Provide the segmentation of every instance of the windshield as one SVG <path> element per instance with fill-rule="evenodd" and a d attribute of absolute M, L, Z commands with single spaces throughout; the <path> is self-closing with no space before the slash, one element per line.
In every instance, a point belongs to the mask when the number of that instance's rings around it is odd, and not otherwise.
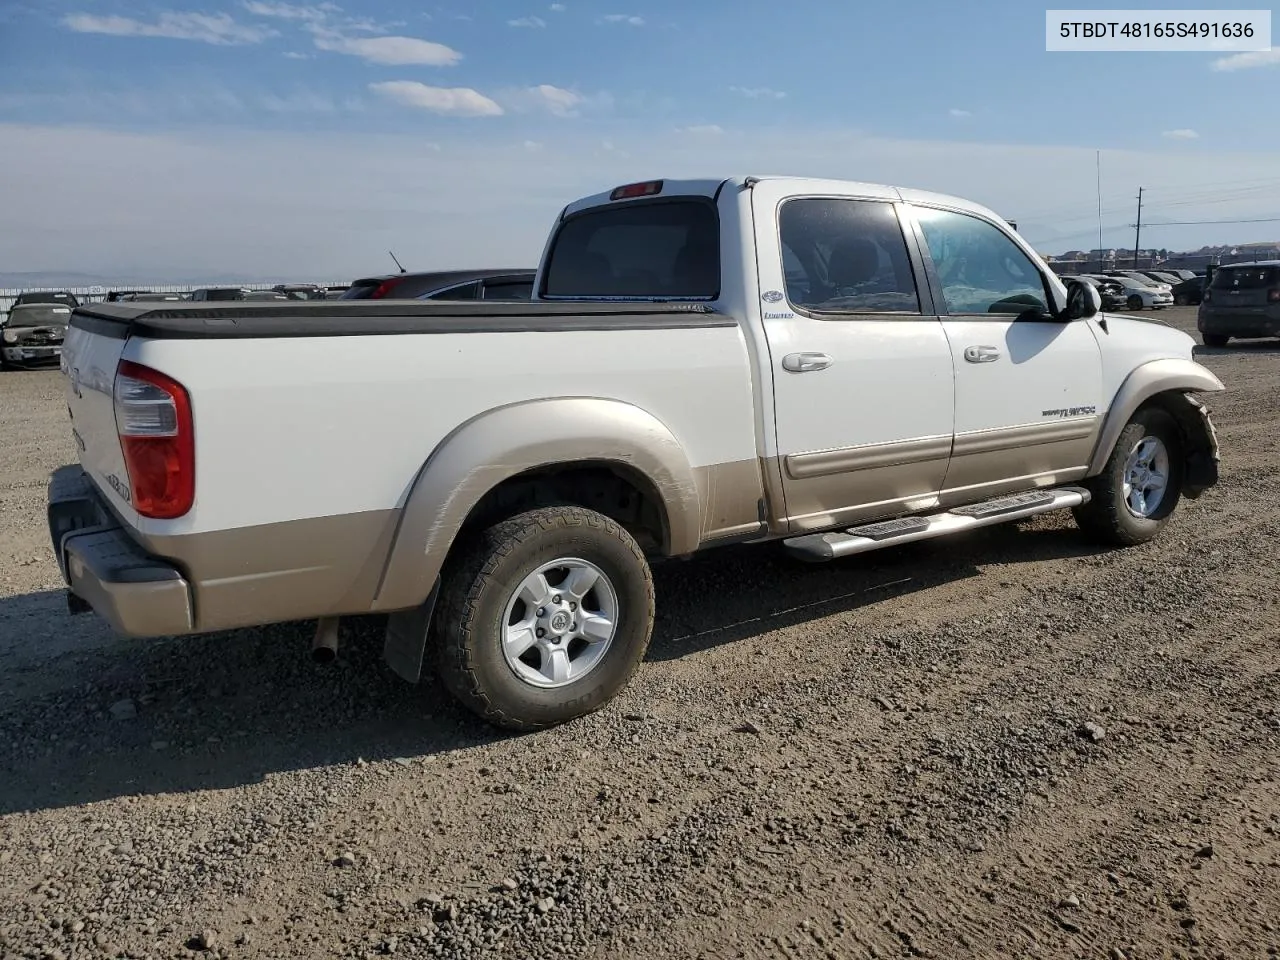
<path fill-rule="evenodd" d="M 622 297 L 711 299 L 719 295 L 720 279 L 718 215 L 713 205 L 700 197 L 651 202 L 645 201 L 599 207 L 571 217 L 561 227 L 549 255 L 543 294 L 552 297 Z"/>
<path fill-rule="evenodd" d="M 64 326 L 68 325 L 72 312 L 70 307 L 57 305 L 26 305 L 12 308 L 7 325 L 11 327 Z"/>

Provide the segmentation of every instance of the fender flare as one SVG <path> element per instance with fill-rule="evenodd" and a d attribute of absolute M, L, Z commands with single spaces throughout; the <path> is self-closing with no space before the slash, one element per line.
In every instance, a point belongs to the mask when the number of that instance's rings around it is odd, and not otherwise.
<path fill-rule="evenodd" d="M 1095 476 L 1103 470 L 1120 435 L 1128 421 L 1141 406 L 1157 395 L 1167 393 L 1183 394 L 1221 392 L 1226 388 L 1217 377 L 1206 368 L 1192 360 L 1179 358 L 1165 358 L 1144 363 L 1131 371 L 1119 388 L 1106 415 L 1090 458 L 1088 476 Z"/>
<path fill-rule="evenodd" d="M 461 527 L 480 499 L 501 482 L 535 468 L 572 463 L 617 463 L 645 477 L 656 491 L 665 515 L 665 552 L 672 556 L 694 552 L 700 541 L 701 496 L 683 447 L 665 424 L 643 409 L 623 401 L 590 397 L 570 397 L 522 402 L 490 410 L 460 425 L 437 445 L 415 478 L 407 495 L 373 606 L 374 611 L 403 610 L 420 604 L 427 598 Z"/>

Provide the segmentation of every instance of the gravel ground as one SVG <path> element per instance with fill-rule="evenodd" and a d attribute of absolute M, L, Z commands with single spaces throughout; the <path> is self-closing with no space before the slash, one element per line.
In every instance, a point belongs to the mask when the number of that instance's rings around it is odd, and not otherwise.
<path fill-rule="evenodd" d="M 596 715 L 551 731 L 514 737 L 487 728 L 450 704 L 436 685 L 406 686 L 381 665 L 376 620 L 351 633 L 336 664 L 311 664 L 305 624 L 164 642 L 115 639 L 94 616 L 68 617 L 42 519 L 47 471 L 73 458 L 56 371 L 0 374 L 0 762 L 0 958 L 402 956 L 454 958 L 1221 957 L 1265 957 L 1280 952 L 1280 606 L 1279 343 L 1265 342 L 1201 352 L 1230 390 L 1211 401 L 1223 448 L 1224 481 L 1197 502 L 1185 502 L 1161 540 L 1125 551 L 1101 552 L 1083 543 L 1067 514 L 817 567 L 787 561 L 774 546 L 729 550 L 658 570 L 659 620 L 649 659 L 621 699 Z M 1164 315 L 1191 331 L 1193 309 Z"/>

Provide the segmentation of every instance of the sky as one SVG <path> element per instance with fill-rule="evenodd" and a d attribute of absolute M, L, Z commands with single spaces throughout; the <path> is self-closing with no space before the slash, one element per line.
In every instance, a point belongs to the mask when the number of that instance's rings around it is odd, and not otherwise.
<path fill-rule="evenodd" d="M 173 279 L 211 275 L 339 280 L 391 271 L 390 249 L 410 269 L 535 265 L 553 220 L 566 202 L 622 183 L 658 177 L 796 174 L 881 182 L 958 194 L 999 210 L 1045 253 L 1097 246 L 1099 156 L 1104 246 L 1132 246 L 1138 187 L 1144 187 L 1142 245 L 1173 248 L 1280 239 L 1280 124 L 1273 119 L 1280 52 L 1046 53 L 1044 7 L 1018 1 L 849 4 L 822 1 L 508 0 L 294 2 L 237 0 L 0 0 L 0 197 L 0 271 L 70 271 Z"/>

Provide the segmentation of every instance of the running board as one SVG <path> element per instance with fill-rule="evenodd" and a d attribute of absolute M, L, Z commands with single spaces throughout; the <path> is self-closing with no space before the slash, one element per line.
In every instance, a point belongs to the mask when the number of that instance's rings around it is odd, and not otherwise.
<path fill-rule="evenodd" d="M 784 540 L 784 547 L 796 558 L 811 562 L 823 562 L 899 544 L 934 538 L 964 531 L 1008 522 L 1090 502 L 1090 493 L 1085 488 L 1069 486 L 1014 494 L 955 508 L 938 514 L 908 516 L 850 528 L 845 530 L 805 535 Z"/>

